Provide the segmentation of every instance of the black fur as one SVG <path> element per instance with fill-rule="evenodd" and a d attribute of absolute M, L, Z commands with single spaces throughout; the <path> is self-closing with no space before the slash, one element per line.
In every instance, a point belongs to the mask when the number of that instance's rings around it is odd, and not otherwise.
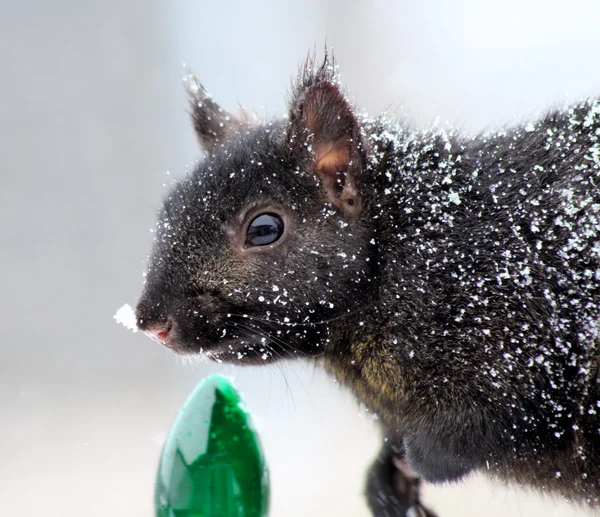
<path fill-rule="evenodd" d="M 177 185 L 166 200 L 158 222 L 156 243 L 138 313 L 139 327 L 146 329 L 174 322 L 168 345 L 180 353 L 207 353 L 216 360 L 258 364 L 284 357 L 314 357 L 349 387 L 379 416 L 389 443 L 404 453 L 411 467 L 430 481 L 458 480 L 473 469 L 559 493 L 594 506 L 600 495 L 600 395 L 597 383 L 600 294 L 600 102 L 591 99 L 531 123 L 467 140 L 449 129 L 414 132 L 383 117 L 374 121 L 356 116 L 338 84 L 331 60 L 318 67 L 309 61 L 300 74 L 290 102 L 290 119 L 220 134 L 204 111 L 194 111 L 195 127 L 209 154 L 189 178 Z M 249 251 L 243 246 L 248 219 L 266 211 L 281 213 L 287 227 L 283 238 L 273 246 Z M 342 149 L 322 171 L 315 147 L 328 148 Z M 332 167 L 335 191 L 329 183 Z M 211 103 L 210 113 L 221 113 Z"/>

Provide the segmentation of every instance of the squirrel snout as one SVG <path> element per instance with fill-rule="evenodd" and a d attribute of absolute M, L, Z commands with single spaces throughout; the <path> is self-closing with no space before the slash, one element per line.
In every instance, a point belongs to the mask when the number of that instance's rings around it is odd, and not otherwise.
<path fill-rule="evenodd" d="M 143 332 L 150 338 L 162 344 L 167 344 L 171 339 L 173 334 L 174 320 L 170 315 L 162 314 L 157 310 L 161 305 L 149 304 L 143 299 L 138 305 L 136 309 L 137 328 Z"/>
<path fill-rule="evenodd" d="M 165 322 L 161 323 L 152 323 L 145 325 L 140 326 L 140 329 L 149 337 L 153 340 L 158 342 L 164 344 L 168 343 L 171 337 L 173 326 L 173 320 L 170 316 Z"/>

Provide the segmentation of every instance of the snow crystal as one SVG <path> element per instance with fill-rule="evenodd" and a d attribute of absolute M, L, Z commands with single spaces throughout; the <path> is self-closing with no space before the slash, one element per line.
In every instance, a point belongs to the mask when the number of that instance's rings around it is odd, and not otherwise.
<path fill-rule="evenodd" d="M 134 331 L 132 332 L 137 332 L 138 328 L 137 326 L 135 312 L 129 304 L 124 304 L 113 316 L 117 323 L 121 324 L 128 329 Z"/>
<path fill-rule="evenodd" d="M 450 192 L 448 196 L 450 202 L 451 202 L 457 205 L 460 205 L 461 203 L 460 197 L 458 193 L 456 192 Z"/>

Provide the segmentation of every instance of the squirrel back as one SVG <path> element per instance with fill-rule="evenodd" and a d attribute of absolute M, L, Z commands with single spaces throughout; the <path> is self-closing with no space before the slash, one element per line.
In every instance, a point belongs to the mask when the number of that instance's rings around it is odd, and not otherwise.
<path fill-rule="evenodd" d="M 338 83 L 333 63 L 327 59 L 320 67 L 309 60 L 300 73 L 291 97 L 289 119 L 254 125 L 224 112 L 192 76 L 189 85 L 195 130 L 207 154 L 192 175 L 173 187 L 159 215 L 155 245 L 137 312 L 138 326 L 178 353 L 203 353 L 215 360 L 245 364 L 268 363 L 285 357 L 315 358 L 355 392 L 379 416 L 386 439 L 413 469 L 430 481 L 456 480 L 475 469 L 596 504 L 600 495 L 600 395 L 597 381 L 600 297 L 600 101 L 589 99 L 564 111 L 554 111 L 538 121 L 468 139 L 445 128 L 416 132 L 384 117 L 373 120 L 357 115 Z"/>

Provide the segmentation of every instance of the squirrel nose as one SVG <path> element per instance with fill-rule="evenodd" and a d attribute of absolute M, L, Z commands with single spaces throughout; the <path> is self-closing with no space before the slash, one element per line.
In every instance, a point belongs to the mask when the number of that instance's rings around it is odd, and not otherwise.
<path fill-rule="evenodd" d="M 169 317 L 166 322 L 157 324 L 158 323 L 154 323 L 149 325 L 143 330 L 145 334 L 153 340 L 162 344 L 167 343 L 170 339 L 173 326 L 173 321 L 171 317 Z"/>

